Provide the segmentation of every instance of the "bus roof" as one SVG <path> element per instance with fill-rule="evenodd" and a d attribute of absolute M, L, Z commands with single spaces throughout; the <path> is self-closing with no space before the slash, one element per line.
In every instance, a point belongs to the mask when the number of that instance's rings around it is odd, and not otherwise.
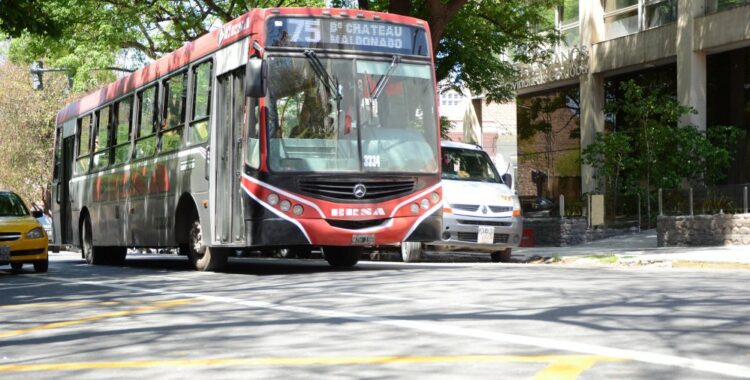
<path fill-rule="evenodd" d="M 222 47 L 230 44 L 247 36 L 261 32 L 263 27 L 263 21 L 268 17 L 279 15 L 291 15 L 350 18 L 364 20 L 373 20 L 423 26 L 429 36 L 429 27 L 425 21 L 410 17 L 385 13 L 351 9 L 325 8 L 271 8 L 267 9 L 255 9 L 192 41 L 187 43 L 180 48 L 160 58 L 154 62 L 118 80 L 88 94 L 77 100 L 70 103 L 58 112 L 56 120 L 57 125 L 75 118 L 157 79 L 190 63 L 208 55 Z M 263 47 L 264 43 L 262 38 L 258 41 Z"/>

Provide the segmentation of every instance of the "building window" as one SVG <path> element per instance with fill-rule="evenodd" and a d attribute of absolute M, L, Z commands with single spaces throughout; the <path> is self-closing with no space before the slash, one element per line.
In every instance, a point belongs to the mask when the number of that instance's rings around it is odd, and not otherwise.
<path fill-rule="evenodd" d="M 606 39 L 613 39 L 664 25 L 670 23 L 675 22 L 677 18 L 677 0 L 602 0 L 602 4 L 605 14 L 604 13 L 605 35 Z"/>
<path fill-rule="evenodd" d="M 562 5 L 559 5 L 556 10 L 556 27 L 560 32 L 562 37 L 563 43 L 566 47 L 572 47 L 580 45 L 579 6 L 579 0 L 564 0 Z"/>
<path fill-rule="evenodd" d="M 706 0 L 706 7 L 707 13 L 713 13 L 722 11 L 732 9 L 737 7 L 750 5 L 750 0 Z"/>

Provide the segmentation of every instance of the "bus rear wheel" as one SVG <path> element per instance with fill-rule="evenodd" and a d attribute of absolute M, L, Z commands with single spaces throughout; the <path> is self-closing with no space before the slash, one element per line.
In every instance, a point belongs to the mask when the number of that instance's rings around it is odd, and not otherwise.
<path fill-rule="evenodd" d="M 335 246 L 325 246 L 327 247 L 322 247 L 323 255 L 326 261 L 333 267 L 351 267 L 357 264 L 362 253 L 362 249 L 357 247 Z"/>
<path fill-rule="evenodd" d="M 217 247 L 208 247 L 203 243 L 202 232 L 202 228 L 199 220 L 195 220 L 190 224 L 188 236 L 188 243 L 184 248 L 195 269 L 199 271 L 218 271 L 225 267 L 228 261 L 228 251 Z"/>

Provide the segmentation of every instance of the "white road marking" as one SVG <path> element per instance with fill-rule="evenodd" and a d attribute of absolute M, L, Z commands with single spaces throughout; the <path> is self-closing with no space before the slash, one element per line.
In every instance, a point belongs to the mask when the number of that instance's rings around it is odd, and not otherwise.
<path fill-rule="evenodd" d="M 509 343 L 548 349 L 619 358 L 653 364 L 677 367 L 741 378 L 750 378 L 750 367 L 717 361 L 689 358 L 651 352 L 614 348 L 592 344 L 495 332 L 477 329 L 452 326 L 431 322 L 425 322 L 379 317 L 371 315 L 280 304 L 260 301 L 251 301 L 228 297 L 157 289 L 147 289 L 134 286 L 87 281 L 80 281 L 63 278 L 45 276 L 38 278 L 80 285 L 96 286 L 141 293 L 165 295 L 183 298 L 196 298 L 204 301 L 246 306 L 246 307 L 272 310 L 331 318 L 346 319 L 406 329 L 426 332 L 437 335 L 446 335 L 471 338 L 502 343 Z"/>

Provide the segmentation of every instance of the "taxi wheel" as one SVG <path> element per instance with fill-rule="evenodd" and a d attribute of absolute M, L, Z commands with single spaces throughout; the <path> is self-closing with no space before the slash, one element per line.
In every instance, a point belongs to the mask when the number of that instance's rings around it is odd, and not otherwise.
<path fill-rule="evenodd" d="M 511 261 L 511 250 L 512 249 L 508 248 L 502 251 L 492 252 L 491 255 L 491 261 L 495 263 L 501 262 L 506 263 Z"/>
<path fill-rule="evenodd" d="M 421 242 L 401 242 L 401 254 L 403 262 L 408 263 L 418 261 L 421 259 L 423 247 Z"/>
<path fill-rule="evenodd" d="M 23 263 L 19 262 L 13 262 L 10 264 L 13 272 L 17 272 L 21 271 L 23 267 Z"/>
<path fill-rule="evenodd" d="M 227 265 L 229 250 L 216 247 L 208 247 L 203 244 L 202 233 L 202 228 L 200 222 L 196 219 L 189 225 L 188 242 L 186 247 L 187 251 L 187 255 L 193 264 L 194 268 L 199 271 L 217 271 L 222 269 Z"/>
<path fill-rule="evenodd" d="M 48 271 L 48 259 L 43 260 L 35 261 L 33 264 L 35 272 L 40 273 L 44 273 Z"/>
<path fill-rule="evenodd" d="M 333 267 L 351 267 L 357 264 L 362 253 L 362 249 L 358 247 L 336 246 L 328 246 L 326 247 L 322 247 L 323 255 L 326 261 Z"/>

